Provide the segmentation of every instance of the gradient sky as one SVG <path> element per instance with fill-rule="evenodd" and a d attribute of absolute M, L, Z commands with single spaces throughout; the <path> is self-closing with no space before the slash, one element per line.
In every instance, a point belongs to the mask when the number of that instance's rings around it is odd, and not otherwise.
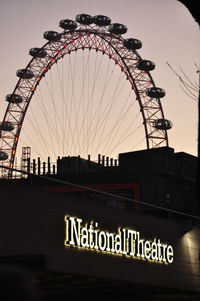
<path fill-rule="evenodd" d="M 166 93 L 166 97 L 162 101 L 165 117 L 173 122 L 173 128 L 169 133 L 169 145 L 174 148 L 176 152 L 183 151 L 195 155 L 197 154 L 197 102 L 189 98 L 181 88 L 180 83 L 178 79 L 166 64 L 167 61 L 177 72 L 181 73 L 180 68 L 181 67 L 193 83 L 198 83 L 198 75 L 196 72 L 195 62 L 199 67 L 200 40 L 199 39 L 199 27 L 187 9 L 179 2 L 175 0 L 102 0 L 75 0 L 71 1 L 65 0 L 16 0 L 0 0 L 0 17 L 1 47 L 0 66 L 1 70 L 0 77 L 0 119 L 3 118 L 7 104 L 4 100 L 6 95 L 12 92 L 17 82 L 16 70 L 25 67 L 31 59 L 28 52 L 31 47 L 42 47 L 47 42 L 43 38 L 43 32 L 50 30 L 55 30 L 60 31 L 58 24 L 61 19 L 75 19 L 75 16 L 80 13 L 87 13 L 93 15 L 101 14 L 109 16 L 113 23 L 116 22 L 124 24 L 128 27 L 128 31 L 124 37 L 134 37 L 140 39 L 143 43 L 143 47 L 139 51 L 140 55 L 144 58 L 150 59 L 156 63 L 156 68 L 152 73 L 153 78 L 157 86 L 165 89 Z"/>

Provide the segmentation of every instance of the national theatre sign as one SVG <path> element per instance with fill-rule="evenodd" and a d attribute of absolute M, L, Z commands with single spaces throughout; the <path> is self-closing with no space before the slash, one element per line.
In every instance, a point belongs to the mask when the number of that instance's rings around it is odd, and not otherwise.
<path fill-rule="evenodd" d="M 99 229 L 98 222 L 91 222 L 84 224 L 81 218 L 69 216 L 65 216 L 66 229 L 66 233 L 65 246 L 71 246 L 92 251 L 97 251 L 102 252 L 107 254 L 116 255 L 126 256 L 135 259 L 141 259 L 161 263 L 169 264 L 173 262 L 174 258 L 174 253 L 173 248 L 170 244 L 162 243 L 160 239 L 156 238 L 152 241 L 141 238 L 141 235 L 139 231 L 134 230 L 127 228 L 118 228 L 118 232 L 114 233 L 106 231 Z"/>

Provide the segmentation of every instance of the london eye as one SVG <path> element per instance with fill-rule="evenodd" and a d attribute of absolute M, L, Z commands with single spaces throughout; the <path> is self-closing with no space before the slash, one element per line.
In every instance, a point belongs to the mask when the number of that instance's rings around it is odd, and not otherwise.
<path fill-rule="evenodd" d="M 115 156 L 120 150 L 125 151 L 139 147 L 147 149 L 168 146 L 168 138 L 167 131 L 172 127 L 172 123 L 164 117 L 161 100 L 165 95 L 165 90 L 155 85 L 151 72 L 156 68 L 153 61 L 141 57 L 139 50 L 142 46 L 142 42 L 135 37 L 123 37 L 127 32 L 127 27 L 119 23 L 112 23 L 109 17 L 101 15 L 92 16 L 85 14 L 78 14 L 75 20 L 64 19 L 59 22 L 59 26 L 64 31 L 45 31 L 44 38 L 47 42 L 41 47 L 32 47 L 29 52 L 31 59 L 26 67 L 18 70 L 16 74 L 19 79 L 13 91 L 4 98 L 8 103 L 3 120 L 0 124 L 0 159 L 3 164 L 11 169 L 6 171 L 6 178 L 12 178 L 12 169 L 14 165 L 16 156 L 20 153 L 20 147 L 24 145 L 30 145 L 36 156 L 80 155 L 84 157 L 88 154 L 95 156 L 100 152 L 110 156 Z"/>

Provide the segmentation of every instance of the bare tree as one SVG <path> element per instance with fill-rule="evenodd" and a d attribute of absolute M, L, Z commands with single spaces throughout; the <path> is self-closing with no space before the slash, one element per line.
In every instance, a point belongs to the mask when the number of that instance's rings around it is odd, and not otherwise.
<path fill-rule="evenodd" d="M 167 64 L 169 67 L 177 77 L 179 79 L 181 88 L 188 97 L 194 101 L 198 102 L 198 145 L 197 149 L 198 153 L 198 157 L 197 164 L 198 164 L 197 168 L 196 191 L 197 199 L 199 203 L 199 207 L 200 205 L 200 67 L 198 67 L 196 63 L 195 65 L 198 75 L 198 84 L 197 82 L 193 83 L 181 67 L 179 73 L 173 69 L 169 63 L 167 61 Z"/>
<path fill-rule="evenodd" d="M 181 88 L 188 97 L 193 100 L 197 102 L 198 102 L 198 98 L 199 88 L 200 83 L 194 82 L 193 83 L 181 67 L 180 68 L 180 73 L 179 73 L 173 69 L 171 65 L 167 62 L 167 64 L 169 67 L 178 78 L 180 82 L 180 86 Z M 195 62 L 194 66 L 195 65 L 197 71 L 195 72 L 199 73 L 199 68 Z"/>

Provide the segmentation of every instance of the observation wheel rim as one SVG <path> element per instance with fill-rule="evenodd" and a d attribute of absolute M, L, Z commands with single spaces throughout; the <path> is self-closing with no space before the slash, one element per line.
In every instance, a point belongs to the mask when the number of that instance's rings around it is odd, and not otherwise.
<path fill-rule="evenodd" d="M 25 79 L 25 83 L 29 85 L 27 91 L 29 96 L 24 95 L 27 93 L 22 92 L 21 96 L 26 99 L 24 107 L 21 110 L 20 118 L 16 121 L 15 125 L 17 129 L 13 135 L 13 143 L 10 143 L 10 157 L 5 161 L 9 164 L 9 168 L 13 168 L 15 157 L 17 147 L 23 122 L 31 100 L 41 80 L 45 75 L 57 61 L 67 54 L 69 54 L 73 51 L 76 51 L 84 47 L 80 44 L 76 49 L 67 49 L 68 46 L 75 45 L 75 42 L 83 41 L 84 38 L 88 39 L 92 35 L 95 37 L 101 38 L 99 39 L 105 43 L 101 44 L 101 42 L 97 48 L 95 44 L 90 48 L 89 43 L 87 48 L 90 50 L 95 50 L 107 55 L 118 65 L 127 77 L 133 89 L 140 107 L 140 111 L 142 115 L 147 149 L 151 148 L 150 146 L 151 134 L 157 130 L 149 131 L 147 124 L 148 124 L 144 106 L 141 99 L 141 93 L 138 88 L 133 72 L 129 67 L 127 63 L 130 59 L 130 55 L 134 56 L 137 63 L 141 58 L 141 57 L 136 50 L 131 51 L 122 46 L 124 39 L 121 35 L 117 35 L 107 32 L 106 30 L 102 31 L 98 31 L 98 29 L 90 26 L 80 26 L 80 28 L 78 29 L 60 32 L 61 38 L 59 41 L 49 41 L 42 46 L 41 49 L 47 51 L 48 55 L 44 58 L 33 57 L 27 65 L 25 70 L 33 71 L 34 75 L 34 79 Z M 14 104 L 9 102 L 2 122 L 6 122 L 11 120 L 9 115 Z M 145 72 L 141 71 L 148 79 L 148 86 L 155 87 L 153 79 L 149 71 Z M 20 84 L 23 84 L 24 79 L 20 78 L 15 87 L 12 94 L 14 94 L 20 90 L 21 90 Z M 157 109 L 161 115 L 164 120 L 164 115 L 160 99 L 157 99 L 158 105 Z M 168 147 L 168 141 L 167 132 L 165 129 L 163 139 Z M 109 47 L 110 54 L 105 51 L 104 44 Z M 12 171 L 8 171 L 8 178 L 12 178 Z M 39 62 L 38 70 L 34 64 Z M 119 60 L 114 57 L 112 51 L 115 53 Z M 0 137 L 2 140 L 2 130 L 0 130 Z M 66 42 L 69 37 L 68 45 Z M 69 50 L 66 52 L 63 50 L 65 49 Z M 19 107 L 20 107 L 20 104 L 15 104 Z M 34 73 L 39 70 L 38 74 Z"/>

